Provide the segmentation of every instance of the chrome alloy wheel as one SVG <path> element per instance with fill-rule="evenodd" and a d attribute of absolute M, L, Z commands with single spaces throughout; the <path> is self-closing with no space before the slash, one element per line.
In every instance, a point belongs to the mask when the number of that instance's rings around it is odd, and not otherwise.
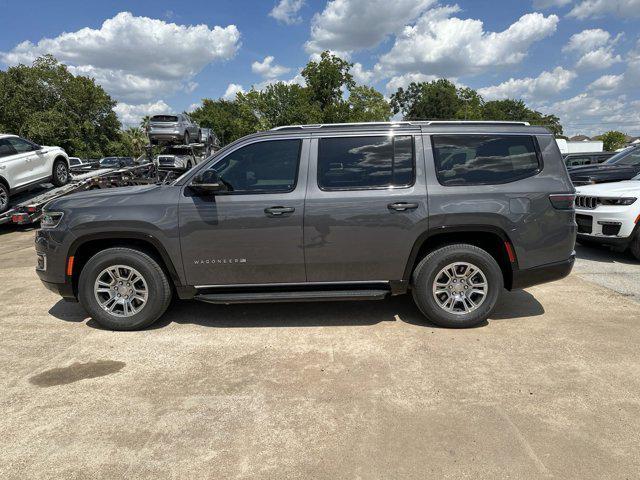
<path fill-rule="evenodd" d="M 480 268 L 472 264 L 465 262 L 455 262 L 444 267 L 436 276 L 433 285 L 433 295 L 439 307 L 449 313 L 460 315 L 467 314 L 474 311 L 482 305 L 487 297 L 488 291 L 488 283 L 485 275 Z"/>
<path fill-rule="evenodd" d="M 141 311 L 147 303 L 148 297 L 148 287 L 145 279 L 138 271 L 131 267 L 123 265 L 114 265 L 103 270 L 97 277 L 94 286 L 94 294 L 97 301 L 101 308 L 111 315 L 118 317 L 129 317 L 134 315 Z"/>
<path fill-rule="evenodd" d="M 66 182 L 68 176 L 68 172 L 66 167 L 63 162 L 58 162 L 57 166 L 56 167 L 56 176 L 59 181 L 63 183 Z"/>

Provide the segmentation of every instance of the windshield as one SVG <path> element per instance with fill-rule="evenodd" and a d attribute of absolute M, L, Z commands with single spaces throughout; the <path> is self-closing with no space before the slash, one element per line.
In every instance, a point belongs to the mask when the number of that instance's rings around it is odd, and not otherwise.
<path fill-rule="evenodd" d="M 604 163 L 608 164 L 625 165 L 640 165 L 640 149 L 634 147 L 630 147 L 613 156 Z"/>
<path fill-rule="evenodd" d="M 100 160 L 100 165 L 104 166 L 108 166 L 117 165 L 118 163 L 118 158 L 116 157 L 107 157 Z"/>

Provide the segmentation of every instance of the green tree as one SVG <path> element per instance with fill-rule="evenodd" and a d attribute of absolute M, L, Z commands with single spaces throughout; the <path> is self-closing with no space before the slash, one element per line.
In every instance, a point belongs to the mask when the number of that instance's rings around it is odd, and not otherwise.
<path fill-rule="evenodd" d="M 558 117 L 554 115 L 546 115 L 528 108 L 522 100 L 506 99 L 486 102 L 483 109 L 483 120 L 490 120 L 517 121 L 526 121 L 533 125 L 537 125 L 544 126 L 550 129 L 554 135 L 562 135 L 563 129 Z"/>
<path fill-rule="evenodd" d="M 609 131 L 596 138 L 603 141 L 604 145 L 603 147 L 605 151 L 614 151 L 624 147 L 627 143 L 625 134 L 619 131 Z"/>
<path fill-rule="evenodd" d="M 324 50 L 321 55 L 319 61 L 310 61 L 300 74 L 304 77 L 309 92 L 311 101 L 317 104 L 322 114 L 322 122 L 331 123 L 348 121 L 349 113 L 349 104 L 342 98 L 344 92 L 356 86 L 350 71 L 352 64 Z"/>
<path fill-rule="evenodd" d="M 391 107 L 383 95 L 372 87 L 364 86 L 356 86 L 351 89 L 348 102 L 350 108 L 349 119 L 350 122 L 388 121 L 392 114 Z"/>
<path fill-rule="evenodd" d="M 311 96 L 309 90 L 296 84 L 286 84 L 282 82 L 268 85 L 261 92 L 253 89 L 247 93 L 238 93 L 236 100 L 242 110 L 249 112 L 259 120 L 258 128 L 264 130 L 284 125 L 307 124 L 320 122 L 322 118 L 319 106 L 311 101 Z"/>
<path fill-rule="evenodd" d="M 87 157 L 97 157 L 107 153 L 107 147 L 109 143 L 118 139 L 120 124 L 113 109 L 116 103 L 94 80 L 87 77 L 72 75 L 67 68 L 50 55 L 46 55 L 35 60 L 31 66 L 19 65 L 0 71 L 0 123 L 2 130 L 24 136 L 40 144 L 57 145 L 63 148 L 71 155 Z"/>
<path fill-rule="evenodd" d="M 220 99 L 216 100 L 210 99 L 203 99 L 202 105 L 190 114 L 191 118 L 198 122 L 202 127 L 210 128 L 216 133 L 223 146 L 241 137 L 255 132 L 259 130 L 260 124 L 259 120 L 250 109 L 236 101 L 231 101 Z"/>
<path fill-rule="evenodd" d="M 140 128 L 130 127 L 120 133 L 120 141 L 123 147 L 123 149 L 126 153 L 125 156 L 129 156 L 137 158 L 143 154 L 145 150 L 145 147 L 149 142 L 145 131 Z"/>
<path fill-rule="evenodd" d="M 457 118 L 460 110 L 464 107 L 463 102 L 458 95 L 458 91 L 455 85 L 446 78 L 429 82 L 411 83 L 406 90 L 401 87 L 391 97 L 391 103 L 394 113 L 401 112 L 406 120 L 448 120 Z"/>

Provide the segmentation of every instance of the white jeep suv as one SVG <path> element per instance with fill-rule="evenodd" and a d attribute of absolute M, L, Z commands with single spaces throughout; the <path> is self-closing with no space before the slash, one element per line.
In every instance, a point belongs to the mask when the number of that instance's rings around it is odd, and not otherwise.
<path fill-rule="evenodd" d="M 634 256 L 640 260 L 640 175 L 631 180 L 612 183 L 606 183 L 582 186 L 577 187 L 576 206 L 576 219 L 578 226 L 577 242 L 587 245 L 592 244 L 601 244 L 615 247 L 620 250 L 630 249 Z"/>
<path fill-rule="evenodd" d="M 15 135 L 0 134 L 0 213 L 8 210 L 10 196 L 27 189 L 38 184 L 50 181 L 56 186 L 61 186 L 69 182 L 69 162 L 68 157 L 64 150 L 59 147 L 41 146 Z"/>

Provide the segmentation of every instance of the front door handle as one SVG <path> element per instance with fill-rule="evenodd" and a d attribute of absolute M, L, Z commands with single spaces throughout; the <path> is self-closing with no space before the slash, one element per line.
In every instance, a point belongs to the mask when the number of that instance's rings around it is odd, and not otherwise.
<path fill-rule="evenodd" d="M 266 208 L 264 211 L 267 216 L 272 217 L 280 217 L 287 216 L 295 211 L 295 208 L 291 207 L 275 206 L 274 207 Z"/>
<path fill-rule="evenodd" d="M 401 212 L 409 210 L 417 209 L 419 205 L 416 203 L 398 202 L 396 203 L 392 203 L 388 205 L 388 209 L 390 210 L 401 211 Z"/>

